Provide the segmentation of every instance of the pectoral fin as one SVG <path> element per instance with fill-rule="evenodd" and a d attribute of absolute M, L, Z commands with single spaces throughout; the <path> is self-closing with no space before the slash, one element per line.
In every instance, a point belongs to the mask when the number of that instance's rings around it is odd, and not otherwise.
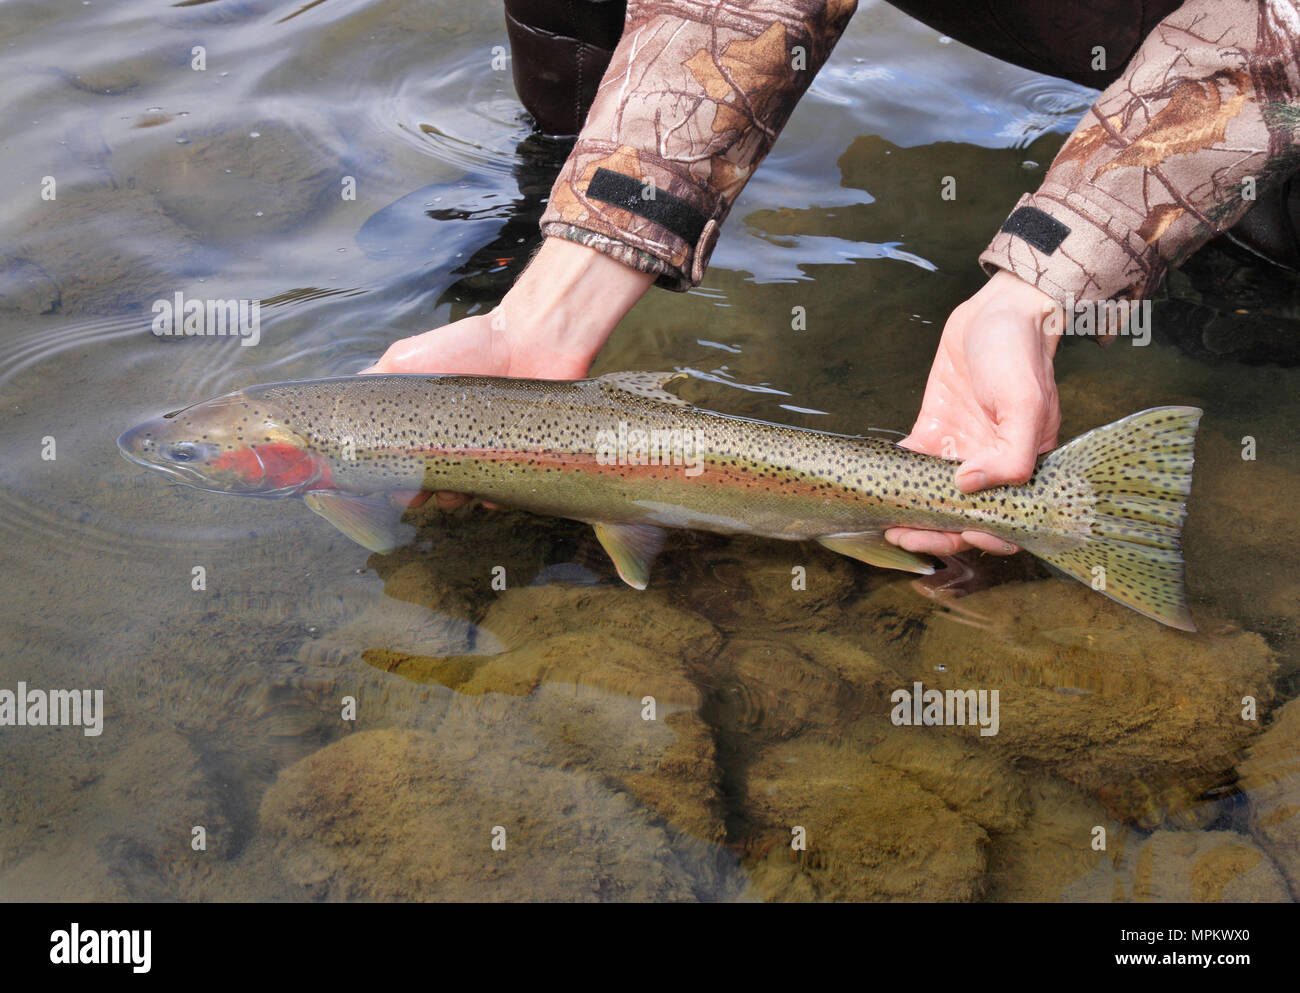
<path fill-rule="evenodd" d="M 845 533 L 822 536 L 816 540 L 833 551 L 879 567 L 908 571 L 929 576 L 936 571 L 926 559 L 886 541 L 882 532 L 868 532 Z"/>
<path fill-rule="evenodd" d="M 654 560 L 662 549 L 666 535 L 663 529 L 650 525 L 596 523 L 592 525 L 598 539 L 612 560 L 620 577 L 629 585 L 637 589 L 645 589 L 648 583 L 650 569 Z"/>
<path fill-rule="evenodd" d="M 371 551 L 386 554 L 406 543 L 414 536 L 415 529 L 401 523 L 401 513 L 386 496 L 356 496 L 328 490 L 313 490 L 304 495 L 303 500 L 309 508 L 324 518 L 346 535 Z"/>

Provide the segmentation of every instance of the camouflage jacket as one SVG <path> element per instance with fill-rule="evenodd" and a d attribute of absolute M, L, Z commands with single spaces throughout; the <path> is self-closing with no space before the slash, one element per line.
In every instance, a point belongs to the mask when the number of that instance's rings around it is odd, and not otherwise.
<path fill-rule="evenodd" d="M 1157 285 L 1166 269 L 1236 222 L 1263 190 L 1295 170 L 1300 111 L 1300 15 L 1295 0 L 1189 0 L 1155 27 L 1119 79 L 1107 88 L 1058 154 L 1038 191 L 1023 198 L 980 257 L 985 270 L 1008 269 L 1061 301 L 1141 298 Z M 542 222 L 542 233 L 586 243 L 680 291 L 700 282 L 725 216 L 844 30 L 857 0 L 629 0 L 625 29 L 573 151 L 558 177 Z"/>

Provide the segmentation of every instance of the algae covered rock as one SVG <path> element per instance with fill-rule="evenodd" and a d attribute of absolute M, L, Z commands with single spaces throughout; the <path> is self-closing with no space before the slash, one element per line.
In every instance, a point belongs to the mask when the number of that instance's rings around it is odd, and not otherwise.
<path fill-rule="evenodd" d="M 698 708 L 702 697 L 687 675 L 710 662 L 721 645 L 721 637 L 709 623 L 695 613 L 675 607 L 662 597 L 614 587 L 577 587 L 556 585 L 519 587 L 506 590 L 489 606 L 478 627 L 503 649 L 495 655 L 434 658 L 398 653 L 381 657 L 367 653 L 367 661 L 417 681 L 440 682 L 466 695 L 498 692 L 525 695 L 546 681 L 586 686 L 639 698 L 649 695 L 661 702 Z M 630 597 L 639 597 L 640 610 L 629 610 Z"/>
<path fill-rule="evenodd" d="M 1077 787 L 1051 776 L 1020 774 L 1016 776 L 1017 798 L 1028 804 L 1026 816 L 1010 830 L 994 835 L 988 856 L 989 867 L 987 901 L 1000 902 L 1110 901 L 1113 888 L 1109 886 L 1110 858 L 1106 849 L 1098 848 L 1098 841 L 1108 845 L 1119 827 L 1096 799 L 1084 795 Z M 1100 876 L 1107 877 L 1099 887 L 1094 881 Z"/>
<path fill-rule="evenodd" d="M 469 701 L 504 694 L 519 702 L 512 719 L 525 723 L 562 769 L 581 770 L 627 792 L 688 836 L 710 842 L 722 841 L 725 830 L 713 736 L 699 714 L 706 698 L 695 677 L 709 671 L 723 642 L 718 632 L 696 612 L 678 606 L 662 591 L 634 591 L 620 585 L 516 584 L 560 552 L 554 538 L 529 515 L 501 514 L 478 520 L 486 529 L 483 544 L 436 542 L 430 553 L 409 553 L 403 563 L 381 562 L 387 592 L 410 602 L 478 614 L 473 653 L 452 650 L 424 654 L 398 645 L 392 637 L 361 655 L 370 665 L 420 683 L 440 685 Z M 426 534 L 464 529 L 464 515 L 424 515 Z M 492 591 L 484 562 L 503 562 L 508 588 Z M 500 526 L 511 521 L 524 540 L 498 534 Z M 515 558 L 501 558 L 493 552 L 499 540 L 509 545 Z M 468 554 L 482 558 L 472 574 L 458 559 Z"/>
<path fill-rule="evenodd" d="M 761 741 L 790 738 L 809 729 L 840 727 L 868 713 L 885 713 L 888 693 L 898 682 L 898 675 L 852 644 L 833 635 L 809 633 L 796 637 L 774 633 L 764 638 L 732 638 L 711 664 L 707 682 L 715 689 L 710 699 L 709 718 L 723 733 L 746 735 L 751 748 Z"/>
<path fill-rule="evenodd" d="M 988 835 L 976 822 L 950 809 L 942 799 L 902 772 L 876 761 L 857 748 L 797 740 L 775 746 L 760 756 L 748 774 L 748 801 L 756 826 L 762 826 L 751 846 L 758 854 L 750 869 L 756 891 L 766 900 L 970 901 L 983 893 Z"/>
<path fill-rule="evenodd" d="M 1188 634 L 1168 629 L 1110 603 L 1082 585 L 1049 580 L 1007 585 L 967 597 L 960 602 L 984 630 L 974 637 L 968 625 L 933 622 L 920 639 L 915 676 L 928 688 L 998 690 L 1000 727 L 990 740 L 1004 758 L 1048 771 L 1099 795 L 1115 816 L 1150 827 L 1192 806 L 1205 791 L 1229 781 L 1239 753 L 1257 734 L 1257 723 L 1245 717 L 1243 700 L 1250 698 L 1260 708 L 1272 698 L 1273 654 L 1260 636 L 1244 632 Z"/>
<path fill-rule="evenodd" d="M 1070 892 L 1073 898 L 1109 899 L 1120 902 L 1176 902 L 1180 903 L 1275 902 L 1291 900 L 1286 884 L 1276 866 L 1249 837 L 1233 831 L 1183 831 L 1159 830 L 1146 837 L 1140 836 L 1120 848 L 1115 864 Z"/>
<path fill-rule="evenodd" d="M 927 734 L 922 729 L 891 729 L 891 733 L 870 749 L 871 759 L 906 775 L 917 785 L 938 797 L 952 809 L 992 832 L 1008 832 L 1020 827 L 1028 819 L 1032 805 L 1030 793 L 1022 777 L 1011 770 L 987 748 L 952 734 Z"/>
<path fill-rule="evenodd" d="M 842 606 L 855 587 L 855 565 L 849 560 L 810 543 L 797 544 L 780 541 L 733 537 L 717 553 L 701 555 L 701 575 L 684 584 L 691 607 L 705 611 L 713 622 L 723 630 L 749 633 L 758 630 L 781 630 L 802 633 L 825 630 L 842 622 Z"/>
<path fill-rule="evenodd" d="M 1293 893 L 1300 894 L 1300 700 L 1292 700 L 1278 711 L 1264 733 L 1252 745 L 1246 758 L 1239 767 L 1239 785 L 1247 794 L 1251 818 L 1250 826 L 1255 838 L 1271 854 L 1287 877 Z"/>
<path fill-rule="evenodd" d="M 1247 836 L 1228 831 L 1181 832 L 1175 831 L 1156 831 L 1138 851 L 1132 893 L 1134 902 L 1266 902 L 1289 901 L 1290 897 L 1285 881 L 1271 861 Z"/>
<path fill-rule="evenodd" d="M 263 798 L 260 821 L 288 875 L 306 895 L 325 900 L 683 900 L 731 898 L 741 894 L 742 881 L 713 847 L 681 837 L 626 793 L 610 789 L 597 777 L 539 762 L 535 748 L 501 749 L 491 722 L 473 718 L 467 710 L 450 714 L 438 732 L 383 730 L 357 733 L 332 744 L 284 770 Z"/>

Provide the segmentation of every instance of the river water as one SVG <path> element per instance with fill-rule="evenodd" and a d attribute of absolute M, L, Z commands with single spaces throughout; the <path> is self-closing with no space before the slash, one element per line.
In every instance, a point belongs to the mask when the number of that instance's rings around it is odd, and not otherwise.
<path fill-rule="evenodd" d="M 254 382 L 356 373 L 393 340 L 492 306 L 535 245 L 537 216 L 561 151 L 534 136 L 493 49 L 507 42 L 498 4 L 429 0 L 7 3 L 0 24 L 0 167 L 9 193 L 0 204 L 0 690 L 101 689 L 102 728 L 0 726 L 0 898 L 11 900 L 1291 900 L 1300 890 L 1300 713 L 1294 703 L 1300 600 L 1293 493 L 1300 479 L 1292 416 L 1297 370 L 1238 344 L 1298 317 L 1288 285 L 1218 259 L 1175 278 L 1155 309 L 1156 341 L 1144 348 L 1066 341 L 1058 365 L 1066 438 L 1146 406 L 1185 402 L 1205 408 L 1185 547 L 1197 635 L 1165 629 L 1027 561 L 972 561 L 960 599 L 806 545 L 675 534 L 647 592 L 624 588 L 582 525 L 480 507 L 424 515 L 419 542 L 388 557 L 370 556 L 296 502 L 243 500 L 174 487 L 119 458 L 115 436 L 147 416 Z M 593 370 L 684 369 L 691 399 L 726 412 L 842 432 L 908 429 L 945 316 L 982 283 L 975 258 L 1021 192 L 1034 187 L 1093 92 L 992 61 L 879 4 L 866 3 L 732 215 L 703 286 L 685 296 L 653 290 L 617 331 Z M 154 336 L 151 306 L 174 296 L 261 301 L 260 341 Z M 998 731 L 894 724 L 890 693 L 922 688 L 998 690 Z"/>

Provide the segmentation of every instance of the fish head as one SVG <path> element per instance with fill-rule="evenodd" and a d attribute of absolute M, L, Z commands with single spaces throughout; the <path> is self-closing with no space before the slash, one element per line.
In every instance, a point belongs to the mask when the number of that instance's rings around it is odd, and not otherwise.
<path fill-rule="evenodd" d="M 123 433 L 118 440 L 119 449 L 129 461 L 163 473 L 175 481 L 205 490 L 271 497 L 292 495 L 332 485 L 329 459 L 315 452 L 307 439 L 287 425 L 286 420 L 272 405 L 239 391 L 204 401 L 145 422 Z"/>

